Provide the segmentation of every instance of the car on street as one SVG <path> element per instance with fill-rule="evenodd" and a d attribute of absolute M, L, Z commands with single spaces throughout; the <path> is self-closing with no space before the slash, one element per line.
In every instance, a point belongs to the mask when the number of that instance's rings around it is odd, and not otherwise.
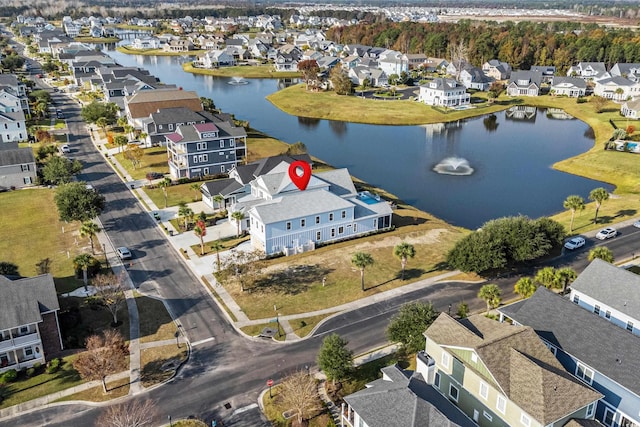
<path fill-rule="evenodd" d="M 579 236 L 577 236 L 568 240 L 564 245 L 565 248 L 570 250 L 574 250 L 581 247 L 585 245 L 586 242 L 584 238 Z"/>
<path fill-rule="evenodd" d="M 132 258 L 132 255 L 130 251 L 127 247 L 118 247 L 116 250 L 118 257 L 122 260 L 128 260 Z"/>
<path fill-rule="evenodd" d="M 601 230 L 597 233 L 595 237 L 600 240 L 603 240 L 615 237 L 618 233 L 617 230 L 611 227 L 608 227 Z"/>
<path fill-rule="evenodd" d="M 67 154 L 71 152 L 70 146 L 67 144 L 62 144 L 64 145 L 60 146 L 60 150 L 63 154 Z"/>
<path fill-rule="evenodd" d="M 153 217 L 157 220 L 159 221 L 161 220 L 160 213 L 158 211 L 154 211 L 153 213 Z"/>
<path fill-rule="evenodd" d="M 637 221 L 633 223 L 633 226 L 637 228 L 640 228 L 640 220 L 637 220 Z"/>

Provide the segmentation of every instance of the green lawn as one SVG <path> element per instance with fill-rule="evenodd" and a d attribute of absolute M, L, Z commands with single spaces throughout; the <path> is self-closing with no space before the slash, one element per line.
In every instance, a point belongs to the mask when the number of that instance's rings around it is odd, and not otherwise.
<path fill-rule="evenodd" d="M 141 380 L 144 386 L 148 387 L 166 380 L 172 376 L 180 364 L 186 360 L 188 349 L 186 344 L 181 343 L 179 347 L 174 344 L 146 349 L 141 350 Z M 167 366 L 172 363 L 171 367 Z"/>
<path fill-rule="evenodd" d="M 62 390 L 81 384 L 83 381 L 72 366 L 75 356 L 68 356 L 62 359 L 60 370 L 54 374 L 48 374 L 44 372 L 31 378 L 21 377 L 15 382 L 8 384 L 10 395 L 0 403 L 0 408 L 4 408 L 31 400 Z"/>
<path fill-rule="evenodd" d="M 156 341 L 160 341 L 173 338 L 177 328 L 171 317 L 167 311 L 162 301 L 136 294 L 136 302 L 139 314 L 140 341 L 143 343 Z"/>
<path fill-rule="evenodd" d="M 103 402 L 107 401 L 128 395 L 129 391 L 129 377 L 107 382 L 107 393 L 105 394 L 101 385 L 58 399 L 56 402 L 70 401 L 74 401 L 78 400 L 94 402 Z"/>
<path fill-rule="evenodd" d="M 36 276 L 36 264 L 42 259 L 47 258 L 51 260 L 51 273 L 54 278 L 58 292 L 65 292 L 82 286 L 82 281 L 75 279 L 72 259 L 80 253 L 90 252 L 90 245 L 88 239 L 81 239 L 78 234 L 79 223 L 67 223 L 59 221 L 58 214 L 53 198 L 55 190 L 49 189 L 35 188 L 29 189 L 0 193 L 0 205 L 8 208 L 0 210 L 0 253 L 3 261 L 14 263 L 19 267 L 19 272 L 24 276 Z"/>
<path fill-rule="evenodd" d="M 301 76 L 301 72 L 279 72 L 275 70 L 273 65 L 241 66 L 222 67 L 213 69 L 195 68 L 191 62 L 187 62 L 183 64 L 183 70 L 190 73 L 223 77 L 263 78 L 296 78 Z"/>
<path fill-rule="evenodd" d="M 190 203 L 194 201 L 194 190 L 190 188 L 190 182 L 185 184 L 178 184 L 167 187 L 167 206 L 178 206 L 181 202 Z M 163 190 L 159 187 L 153 188 L 145 188 L 145 191 L 158 208 L 163 209 L 165 205 Z"/>
<path fill-rule="evenodd" d="M 221 243 L 223 247 L 222 251 L 231 249 L 246 241 L 250 240 L 250 236 L 241 236 L 239 239 L 234 236 L 216 240 Z M 216 252 L 211 249 L 211 244 L 215 241 L 213 240 L 207 241 L 205 235 L 204 248 L 204 254 L 201 255 L 201 248 L 200 244 L 192 245 L 191 249 L 195 251 L 198 256 L 208 255 Z"/>
<path fill-rule="evenodd" d="M 167 175 L 169 171 L 166 147 L 152 147 L 150 148 L 145 148 L 143 157 L 141 158 L 140 165 L 134 169 L 132 162 L 124 157 L 124 153 L 118 152 L 114 156 L 127 171 L 130 176 L 134 179 L 145 179 L 148 172 L 159 172 Z M 123 146 L 122 151 L 124 152 L 125 148 Z"/>

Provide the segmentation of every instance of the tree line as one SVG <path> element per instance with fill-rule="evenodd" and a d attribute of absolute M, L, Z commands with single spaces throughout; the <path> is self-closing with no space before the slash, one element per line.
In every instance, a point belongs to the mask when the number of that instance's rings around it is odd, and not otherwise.
<path fill-rule="evenodd" d="M 388 48 L 407 53 L 422 53 L 428 56 L 448 58 L 452 49 L 462 43 L 466 48 L 468 61 L 476 66 L 495 58 L 508 63 L 515 69 L 528 69 L 533 65 L 555 66 L 561 74 L 577 62 L 604 62 L 610 66 L 619 62 L 640 62 L 640 35 L 628 28 L 607 29 L 594 24 L 583 24 L 573 21 L 548 23 L 522 22 L 503 22 L 462 20 L 457 23 L 376 22 L 372 24 L 364 23 L 352 26 L 331 28 L 327 32 L 327 37 L 335 42 L 345 44 L 361 44 Z"/>

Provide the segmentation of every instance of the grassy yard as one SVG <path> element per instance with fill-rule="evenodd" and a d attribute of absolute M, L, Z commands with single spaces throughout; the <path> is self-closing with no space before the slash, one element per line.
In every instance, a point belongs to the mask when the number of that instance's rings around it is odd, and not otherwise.
<path fill-rule="evenodd" d="M 288 321 L 296 334 L 297 335 L 302 338 L 308 335 L 316 326 L 319 322 L 331 315 L 317 315 L 319 316 L 314 316 L 292 320 Z"/>
<path fill-rule="evenodd" d="M 99 333 L 104 330 L 111 329 L 111 324 L 113 320 L 109 311 L 102 307 L 96 306 L 91 306 L 88 301 L 82 298 L 70 297 L 60 298 L 61 313 L 60 316 L 64 343 L 66 348 L 84 348 L 84 344 L 87 337 L 93 334 Z M 115 328 L 123 336 L 126 341 L 129 341 L 130 333 L 128 313 L 125 303 L 118 312 L 118 319 L 121 324 Z M 79 314 L 79 322 L 68 321 L 68 324 L 65 320 L 67 312 L 75 313 Z"/>
<path fill-rule="evenodd" d="M 249 163 L 263 158 L 283 153 L 287 150 L 288 144 L 282 141 L 270 137 L 254 129 L 249 129 L 247 137 L 247 146 L 248 152 L 247 159 Z"/>
<path fill-rule="evenodd" d="M 17 265 L 22 276 L 36 276 L 36 264 L 42 259 L 47 258 L 51 260 L 51 273 L 54 278 L 58 292 L 66 292 L 82 286 L 82 281 L 74 278 L 73 258 L 80 253 L 90 253 L 90 244 L 88 239 L 81 239 L 78 234 L 79 223 L 67 223 L 59 221 L 58 214 L 54 201 L 54 190 L 36 188 L 0 193 L 0 204 L 8 209 L 0 209 L 0 253 L 3 261 L 12 263 Z"/>
<path fill-rule="evenodd" d="M 167 206 L 178 206 L 181 202 L 190 203 L 194 201 L 194 190 L 190 188 L 190 182 L 185 184 L 178 184 L 167 187 Z M 165 202 L 163 190 L 159 187 L 153 188 L 145 188 L 145 191 L 157 207 L 161 209 L 165 207 Z"/>
<path fill-rule="evenodd" d="M 144 149 L 144 155 L 141 159 L 140 166 L 134 169 L 133 165 L 130 160 L 129 160 L 124 157 L 124 153 L 117 152 L 114 156 L 127 171 L 130 176 L 134 179 L 145 179 L 148 172 L 159 172 L 165 174 L 169 172 L 167 160 L 167 156 L 166 147 L 152 147 Z M 123 152 L 125 147 L 123 147 Z"/>
<path fill-rule="evenodd" d="M 172 339 L 176 331 L 176 325 L 167 311 L 164 305 L 161 301 L 151 298 L 136 294 L 136 302 L 139 314 L 140 340 L 142 343 Z"/>
<path fill-rule="evenodd" d="M 38 398 L 65 389 L 81 384 L 83 381 L 75 370 L 72 365 L 75 356 L 68 356 L 63 358 L 58 371 L 54 374 L 48 374 L 44 372 L 29 378 L 22 376 L 15 382 L 7 384 L 10 394 L 0 403 L 0 409 Z"/>
<path fill-rule="evenodd" d="M 129 377 L 107 382 L 107 394 L 104 393 L 102 385 L 97 386 L 84 391 L 67 396 L 57 400 L 56 402 L 82 400 L 80 401 L 103 402 L 107 401 L 128 395 L 129 391 Z"/>
<path fill-rule="evenodd" d="M 355 96 L 341 96 L 331 92 L 308 92 L 303 83 L 275 92 L 266 98 L 278 108 L 292 115 L 321 119 L 336 120 L 358 123 L 405 125 L 416 125 L 430 123 L 448 122 L 482 114 L 486 114 L 508 108 L 508 106 L 497 103 L 492 105 L 480 104 L 483 108 L 477 109 L 454 111 L 444 114 L 425 104 L 409 100 L 389 101 L 365 99 Z"/>
<path fill-rule="evenodd" d="M 221 243 L 223 247 L 222 251 L 228 250 L 234 248 L 240 244 L 251 239 L 248 234 L 247 236 L 241 236 L 239 239 L 234 236 L 216 240 Z M 207 241 L 205 239 L 204 246 L 205 252 L 201 255 L 201 249 L 200 244 L 192 245 L 191 249 L 195 251 L 198 256 L 201 256 L 208 255 L 216 252 L 211 249 L 211 245 L 215 240 Z"/>
<path fill-rule="evenodd" d="M 136 49 L 126 46 L 119 46 L 115 49 L 122 53 L 136 55 L 161 56 L 195 56 L 203 54 L 207 52 L 206 50 L 192 50 L 185 52 L 167 52 L 162 49 Z"/>
<path fill-rule="evenodd" d="M 291 423 L 293 418 L 285 420 L 283 413 L 291 408 L 285 407 L 282 402 L 282 398 L 280 394 L 280 386 L 277 385 L 271 388 L 271 393 L 264 393 L 262 402 L 265 415 L 274 427 L 288 427 L 292 425 Z M 309 427 L 325 427 L 334 424 L 330 424 L 331 417 L 318 396 L 317 403 L 317 409 L 306 425 Z"/>
<path fill-rule="evenodd" d="M 275 331 L 277 331 L 273 338 L 279 341 L 284 341 L 286 338 L 286 333 L 282 327 L 278 322 L 274 321 L 258 325 L 253 325 L 242 327 L 241 330 L 246 334 L 250 336 L 256 337 L 260 335 L 265 328 L 269 328 Z"/>
<path fill-rule="evenodd" d="M 446 252 L 465 233 L 430 215 L 407 206 L 400 206 L 394 213 L 394 224 L 401 226 L 390 232 L 325 246 L 313 251 L 284 258 L 277 258 L 263 262 L 262 276 L 242 291 L 231 274 L 221 273 L 221 282 L 250 319 L 273 317 L 273 306 L 277 305 L 280 315 L 298 314 L 339 305 L 445 272 L 443 264 Z M 416 257 L 408 262 L 406 274 L 407 281 L 400 281 L 400 262 L 393 254 L 393 247 L 405 240 L 416 247 Z M 358 251 L 368 252 L 376 262 L 365 270 L 365 292 L 360 289 L 360 271 L 351 264 L 351 255 Z M 322 278 L 326 276 L 326 287 L 322 286 Z"/>
<path fill-rule="evenodd" d="M 141 350 L 141 378 L 142 384 L 146 387 L 162 382 L 171 377 L 180 365 L 187 358 L 187 348 L 186 344 L 182 343 L 179 348 L 175 345 L 170 345 L 150 348 Z"/>
<path fill-rule="evenodd" d="M 183 64 L 183 70 L 190 73 L 223 77 L 263 78 L 294 78 L 302 76 L 300 72 L 279 72 L 275 70 L 273 65 L 243 66 L 222 67 L 214 69 L 206 69 L 194 67 L 190 61 Z"/>

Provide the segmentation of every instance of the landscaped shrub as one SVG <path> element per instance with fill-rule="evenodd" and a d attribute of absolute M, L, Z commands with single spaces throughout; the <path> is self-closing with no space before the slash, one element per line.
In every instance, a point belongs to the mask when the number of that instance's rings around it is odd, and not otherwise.
<path fill-rule="evenodd" d="M 36 371 L 33 367 L 26 369 L 26 376 L 29 378 L 33 377 L 35 375 Z"/>
<path fill-rule="evenodd" d="M 59 370 L 60 366 L 60 359 L 56 358 L 55 358 L 48 362 L 46 372 L 49 374 L 53 374 L 57 372 Z"/>
<path fill-rule="evenodd" d="M 576 103 L 580 104 L 588 102 L 587 98 L 582 97 L 579 97 L 576 99 Z"/>
<path fill-rule="evenodd" d="M 0 403 L 2 403 L 4 399 L 8 397 L 10 394 L 9 388 L 4 384 L 0 383 Z"/>
<path fill-rule="evenodd" d="M 2 374 L 2 382 L 5 383 L 12 382 L 16 380 L 18 376 L 18 374 L 16 370 L 15 369 L 11 369 Z"/>

